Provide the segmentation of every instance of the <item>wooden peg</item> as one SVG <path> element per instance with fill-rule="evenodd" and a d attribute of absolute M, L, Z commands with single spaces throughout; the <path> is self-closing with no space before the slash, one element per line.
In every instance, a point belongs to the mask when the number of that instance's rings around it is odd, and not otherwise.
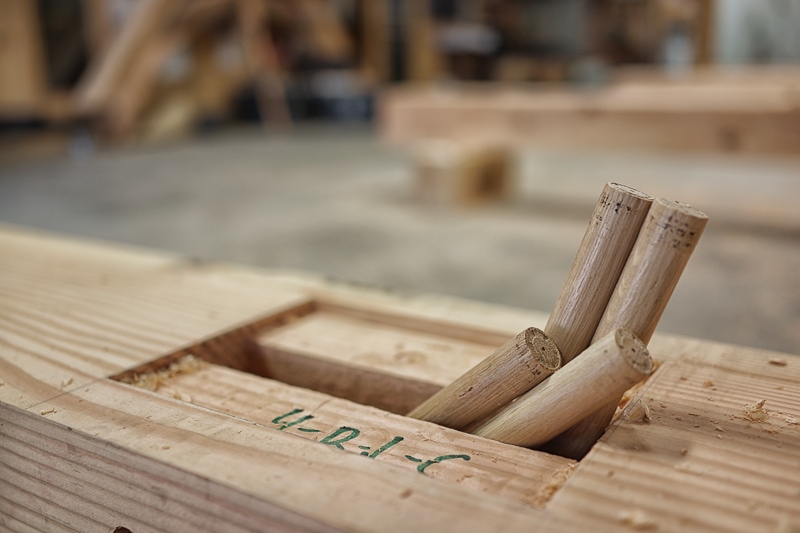
<path fill-rule="evenodd" d="M 685 267 L 708 221 L 707 216 L 701 211 L 683 203 L 660 198 L 653 203 L 607 307 L 597 328 L 594 339 L 600 338 L 613 329 L 623 327 L 631 331 L 646 344 L 650 340 Z M 546 445 L 545 449 L 557 454 L 577 459 L 583 457 L 602 434 L 612 418 L 620 399 L 621 395 L 604 407 Z"/>
<path fill-rule="evenodd" d="M 584 350 L 589 345 L 616 285 L 629 254 L 634 245 L 653 198 L 627 186 L 615 183 L 606 183 L 593 212 L 587 229 L 562 289 L 557 299 L 544 330 L 557 345 L 564 365 Z"/>
<path fill-rule="evenodd" d="M 508 341 L 480 363 L 411 411 L 408 416 L 456 429 L 461 429 L 486 417 L 521 394 L 529 390 L 554 372 L 562 362 L 556 344 L 542 331 L 536 328 L 528 328 Z"/>
<path fill-rule="evenodd" d="M 567 362 L 588 346 L 609 299 L 652 201 L 652 197 L 626 186 L 614 183 L 607 183 L 600 196 L 570 271 L 543 333 L 535 329 L 555 344 L 554 350 L 560 354 L 560 361 Z M 479 365 L 412 411 L 409 416 L 441 424 L 451 428 L 464 429 L 488 416 L 517 396 L 526 392 L 549 374 L 542 375 L 537 382 L 527 382 L 527 372 L 523 363 L 514 363 L 514 358 L 508 356 L 515 348 L 505 345 Z M 516 369 L 523 371 L 520 380 L 509 377 Z M 484 382 L 500 385 L 496 389 L 486 389 Z M 501 384 L 501 380 L 513 380 L 513 388 L 506 383 Z M 540 368 L 549 369 L 549 364 L 541 361 Z M 490 372 L 500 372 L 493 380 Z M 471 404 L 462 405 L 468 396 Z"/>
<path fill-rule="evenodd" d="M 652 372 L 653 363 L 644 343 L 627 330 L 619 328 L 606 335 L 558 371 L 505 408 L 476 430 L 474 434 L 510 444 L 532 447 L 544 443 L 609 402 L 620 396 L 629 388 L 643 379 Z"/>

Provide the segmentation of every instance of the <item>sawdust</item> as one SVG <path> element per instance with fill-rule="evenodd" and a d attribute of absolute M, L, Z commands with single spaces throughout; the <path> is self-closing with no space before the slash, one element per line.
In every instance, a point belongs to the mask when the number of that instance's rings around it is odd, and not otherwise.
<path fill-rule="evenodd" d="M 787 366 L 787 360 L 783 358 L 771 358 L 767 360 L 770 365 L 779 366 Z"/>
<path fill-rule="evenodd" d="M 629 389 L 624 393 L 622 398 L 618 404 L 617 415 L 620 413 L 620 410 L 624 409 L 631 400 L 632 398 L 636 396 L 643 387 L 650 381 L 647 379 L 639 382 Z M 652 376 L 660 366 L 662 364 L 658 361 L 653 361 L 653 370 L 650 375 Z"/>
<path fill-rule="evenodd" d="M 577 463 L 572 463 L 556 471 L 550 478 L 547 483 L 538 489 L 533 498 L 532 503 L 537 506 L 544 507 L 552 498 L 555 494 L 566 482 L 577 466 Z"/>
<path fill-rule="evenodd" d="M 625 418 L 629 421 L 635 423 L 649 423 L 651 420 L 651 415 L 649 405 L 643 399 L 632 406 L 626 413 Z"/>
<path fill-rule="evenodd" d="M 652 531 L 658 529 L 658 523 L 653 518 L 649 516 L 643 511 L 639 509 L 630 510 L 622 511 L 618 514 L 618 518 L 621 523 L 637 531 Z"/>
<path fill-rule="evenodd" d="M 746 404 L 744 408 L 744 415 L 747 420 L 758 423 L 766 421 L 769 417 L 769 413 L 764 408 L 766 400 L 762 399 L 754 404 Z"/>
<path fill-rule="evenodd" d="M 190 354 L 177 360 L 165 369 L 134 376 L 131 384 L 137 387 L 152 391 L 157 391 L 160 387 L 164 386 L 172 379 L 176 376 L 190 374 L 198 371 L 208 366 L 207 362 Z"/>
<path fill-rule="evenodd" d="M 179 400 L 191 403 L 192 400 L 190 395 L 178 391 L 174 391 L 176 392 L 173 392 L 172 397 Z"/>

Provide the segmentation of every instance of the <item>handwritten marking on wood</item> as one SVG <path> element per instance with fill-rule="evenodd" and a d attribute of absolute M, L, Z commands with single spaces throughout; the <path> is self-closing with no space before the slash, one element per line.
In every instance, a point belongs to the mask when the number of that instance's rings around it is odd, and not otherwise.
<path fill-rule="evenodd" d="M 313 433 L 321 433 L 323 430 L 306 427 L 298 426 L 314 419 L 314 415 L 303 414 L 305 410 L 301 408 L 296 408 L 271 420 L 272 424 L 276 425 L 279 431 L 293 428 L 300 432 L 308 434 Z M 361 430 L 347 426 L 341 426 L 318 441 L 321 444 L 332 446 L 344 451 L 354 451 L 350 448 L 356 443 L 348 444 L 347 449 L 344 444 L 356 439 L 361 435 Z M 450 460 L 459 459 L 470 462 L 472 456 L 465 454 L 446 454 L 430 459 L 421 459 L 406 453 L 403 457 L 409 461 L 418 464 L 416 467 L 417 471 L 424 474 L 428 467 Z M 372 446 L 360 445 L 356 447 L 361 455 L 373 459 L 407 439 L 402 436 L 395 436 L 390 440 L 372 450 Z M 295 415 L 303 415 L 296 418 L 292 419 Z"/>
<path fill-rule="evenodd" d="M 486 494 L 496 494 L 528 505 L 543 506 L 552 494 L 549 490 L 552 478 L 575 463 L 571 460 L 478 437 L 313 391 L 216 365 L 210 364 L 194 372 L 177 374 L 164 381 L 156 393 L 173 399 L 176 391 L 191 398 L 191 403 L 256 423 L 266 428 L 321 444 L 321 448 L 335 449 L 388 464 L 399 469 L 413 469 L 429 478 L 434 478 Z"/>

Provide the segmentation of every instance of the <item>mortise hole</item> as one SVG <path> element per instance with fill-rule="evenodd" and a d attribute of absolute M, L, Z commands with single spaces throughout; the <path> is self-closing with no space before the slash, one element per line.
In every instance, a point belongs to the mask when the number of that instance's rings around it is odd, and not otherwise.
<path fill-rule="evenodd" d="M 425 422 L 389 415 L 388 411 L 404 415 L 508 341 L 508 334 L 422 318 L 414 314 L 393 314 L 326 302 L 315 301 L 208 339 L 116 377 L 120 381 L 136 385 L 151 383 L 156 394 L 205 408 L 197 412 L 215 416 L 228 415 L 258 426 L 252 431 L 278 431 L 321 444 L 320 453 L 327 446 L 370 459 L 378 459 L 424 475 L 459 484 L 474 477 L 481 493 L 497 494 L 531 506 L 543 507 L 577 464 L 572 460 L 500 443 L 494 443 Z M 331 401 L 332 395 L 372 407 Z M 170 446 L 172 455 L 180 444 Z M 165 406 L 160 398 L 154 405 Z M 410 353 L 418 354 L 414 357 L 401 356 Z"/>
<path fill-rule="evenodd" d="M 436 322 L 408 316 L 399 316 L 322 302 L 311 302 L 272 318 L 246 326 L 173 353 L 158 360 L 117 375 L 113 379 L 128 383 L 141 382 L 139 376 L 162 372 L 183 357 L 190 354 L 204 361 L 399 414 L 404 415 L 487 356 L 508 339 L 504 334 Z"/>
<path fill-rule="evenodd" d="M 114 377 L 117 381 L 141 385 L 141 376 L 159 375 L 150 389 L 171 397 L 227 413 L 225 405 L 208 405 L 200 398 L 205 391 L 181 389 L 179 377 L 200 370 L 206 362 L 227 368 L 401 415 L 406 414 L 489 355 L 508 340 L 509 334 L 424 319 L 411 315 L 397 315 L 323 301 L 310 301 L 277 315 L 257 321 L 190 346 Z M 260 409 L 267 424 L 284 414 L 259 405 L 258 398 L 238 399 L 231 394 L 221 399 L 231 405 L 237 402 Z M 199 365 L 180 365 L 188 354 L 204 362 Z M 306 415 L 299 414 L 275 424 L 279 426 Z M 230 377 L 229 387 L 237 387 L 236 377 Z M 313 409 L 318 400 L 311 401 L 305 409 Z M 293 426 L 293 431 L 301 431 L 299 426 Z M 536 352 L 546 351 L 543 345 Z"/>

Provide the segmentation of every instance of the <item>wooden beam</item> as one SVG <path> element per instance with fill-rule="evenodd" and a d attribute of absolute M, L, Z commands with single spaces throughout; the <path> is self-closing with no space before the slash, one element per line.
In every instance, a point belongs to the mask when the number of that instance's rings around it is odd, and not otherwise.
<path fill-rule="evenodd" d="M 45 104 L 48 90 L 47 83 L 47 75 L 41 30 L 36 3 L 28 0 L 8 0 L 0 3 L 0 117 L 13 118 L 27 118 L 40 115 Z"/>
<path fill-rule="evenodd" d="M 154 37 L 159 34 L 161 29 L 165 28 L 183 3 L 177 0 L 141 0 L 105 53 L 93 59 L 77 90 L 78 104 L 82 112 L 91 114 L 102 111 L 114 96 L 117 89 L 128 80 L 127 71 L 141 53 L 147 49 Z"/>
<path fill-rule="evenodd" d="M 439 138 L 467 141 L 500 142 L 515 146 L 534 146 L 541 148 L 652 150 L 752 153 L 796 153 L 800 147 L 800 111 L 797 107 L 798 90 L 783 87 L 753 86 L 722 87 L 701 85 L 614 87 L 587 93 L 574 91 L 538 91 L 487 86 L 475 87 L 464 86 L 454 88 L 422 89 L 408 87 L 386 90 L 380 103 L 379 124 L 382 137 L 390 142 L 403 143 Z"/>
<path fill-rule="evenodd" d="M 800 519 L 796 498 L 800 488 L 800 357 L 657 334 L 649 347 L 660 368 L 631 396 L 605 436 L 570 473 L 571 462 L 526 449 L 507 446 L 244 372 L 256 356 L 249 349 L 263 336 L 298 353 L 332 351 L 329 363 L 346 367 L 356 358 L 361 370 L 413 380 L 463 374 L 480 354 L 457 356 L 473 343 L 487 346 L 547 317 L 537 313 L 438 297 L 405 298 L 331 284 L 317 279 L 229 266 L 202 265 L 167 254 L 60 238 L 0 225 L 0 494 L 0 514 L 10 531 L 57 530 L 106 533 L 122 526 L 132 531 L 393 531 L 402 526 L 411 530 L 516 531 L 721 530 L 737 532 L 797 529 Z M 161 389 L 153 393 L 118 380 L 139 371 L 164 370 L 188 352 L 213 363 L 196 371 L 162 375 Z M 330 327 L 331 338 L 318 345 L 320 326 L 332 319 L 347 324 L 356 337 Z M 398 357 L 395 342 L 407 342 L 426 357 Z M 552 499 L 537 509 L 536 493 Z M 369 459 L 398 435 L 404 438 Z M 365 357 L 373 345 L 376 357 Z"/>
<path fill-rule="evenodd" d="M 159 380 L 156 392 L 225 413 L 341 450 L 478 490 L 487 494 L 496 494 L 527 505 L 543 506 L 549 498 L 547 487 L 553 482 L 553 478 L 573 468 L 575 463 L 568 459 L 483 439 L 349 401 L 216 365 L 199 364 L 195 362 L 182 372 L 180 364 L 174 365 L 175 370 Z"/>

